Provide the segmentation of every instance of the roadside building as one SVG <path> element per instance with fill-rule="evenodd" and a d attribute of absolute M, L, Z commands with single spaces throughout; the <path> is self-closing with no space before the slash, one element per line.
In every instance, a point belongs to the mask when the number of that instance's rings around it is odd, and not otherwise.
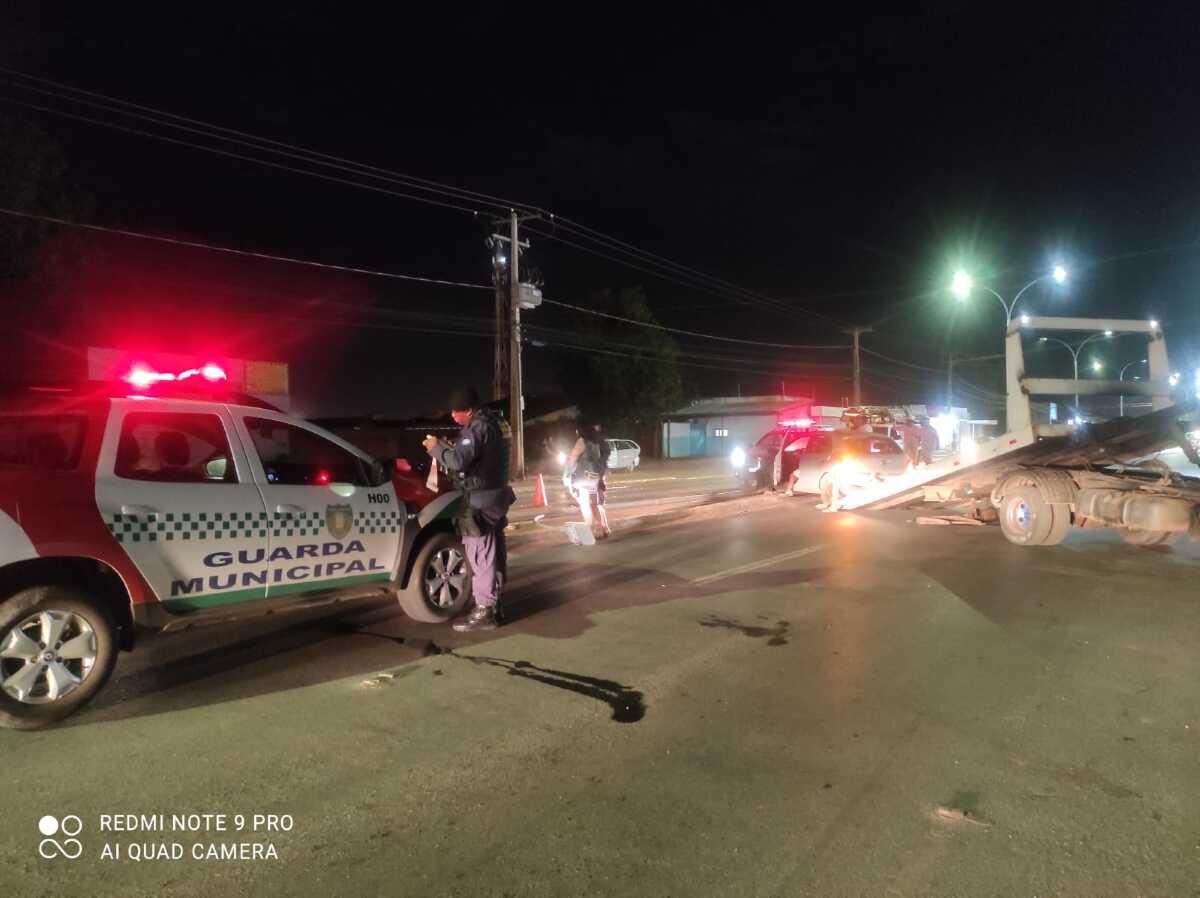
<path fill-rule="evenodd" d="M 667 458 L 711 457 L 726 456 L 736 446 L 745 446 L 754 442 L 775 426 L 783 414 L 807 414 L 811 407 L 811 399 L 776 395 L 769 396 L 729 397 L 702 399 L 662 416 L 662 438 L 663 456 Z"/>

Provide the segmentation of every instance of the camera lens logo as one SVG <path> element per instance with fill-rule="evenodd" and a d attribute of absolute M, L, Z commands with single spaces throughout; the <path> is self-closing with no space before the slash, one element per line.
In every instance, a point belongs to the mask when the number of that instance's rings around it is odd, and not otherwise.
<path fill-rule="evenodd" d="M 81 818 L 74 815 L 64 816 L 61 820 L 51 815 L 45 815 L 38 821 L 38 829 L 44 837 L 38 846 L 38 853 L 44 859 L 52 859 L 61 857 L 72 860 L 79 858 L 83 850 L 81 842 L 76 837 L 81 833 L 83 826 Z M 60 841 L 52 837 L 60 834 L 65 837 Z"/>

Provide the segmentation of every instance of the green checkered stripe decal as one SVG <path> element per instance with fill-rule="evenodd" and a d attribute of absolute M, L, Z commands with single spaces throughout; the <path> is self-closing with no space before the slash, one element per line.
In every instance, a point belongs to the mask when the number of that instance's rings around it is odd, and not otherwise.
<path fill-rule="evenodd" d="M 354 517 L 354 528 L 360 535 L 372 535 L 399 532 L 401 513 L 397 511 L 373 511 L 357 512 Z"/>
<path fill-rule="evenodd" d="M 297 514 L 263 512 L 190 512 L 137 515 L 114 514 L 106 524 L 119 543 L 153 542 L 183 540 L 214 541 L 272 537 L 316 537 L 326 531 L 325 514 L 321 512 L 305 512 Z M 397 511 L 355 512 L 352 531 L 359 535 L 373 535 L 399 532 L 401 516 Z"/>
<path fill-rule="evenodd" d="M 242 539 L 267 536 L 272 526 L 267 512 L 184 512 L 144 515 L 114 514 L 107 525 L 119 543 L 136 542 Z"/>
<path fill-rule="evenodd" d="M 272 536 L 301 537 L 318 536 L 325 525 L 323 512 L 284 513 L 276 512 L 272 516 L 273 523 Z"/>

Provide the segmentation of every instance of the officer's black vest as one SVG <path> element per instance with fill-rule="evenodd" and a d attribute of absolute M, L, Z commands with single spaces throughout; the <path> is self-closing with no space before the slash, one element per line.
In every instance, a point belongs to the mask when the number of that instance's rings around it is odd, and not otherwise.
<path fill-rule="evenodd" d="M 462 473 L 463 487 L 472 491 L 500 490 L 509 484 L 512 435 L 508 422 L 496 412 L 489 409 L 480 409 L 475 415 L 468 429 L 477 431 L 485 449 L 475 460 L 470 469 Z"/>

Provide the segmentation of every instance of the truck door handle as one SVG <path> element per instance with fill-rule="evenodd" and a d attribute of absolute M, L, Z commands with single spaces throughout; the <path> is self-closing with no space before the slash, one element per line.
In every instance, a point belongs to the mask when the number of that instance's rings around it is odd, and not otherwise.
<path fill-rule="evenodd" d="M 277 513 L 290 516 L 297 515 L 301 515 L 305 513 L 305 509 L 300 506 L 292 504 L 279 504 L 276 509 Z"/>
<path fill-rule="evenodd" d="M 134 504 L 123 504 L 120 509 L 122 515 L 133 516 L 155 516 L 160 514 L 159 510 L 148 505 Z"/>

